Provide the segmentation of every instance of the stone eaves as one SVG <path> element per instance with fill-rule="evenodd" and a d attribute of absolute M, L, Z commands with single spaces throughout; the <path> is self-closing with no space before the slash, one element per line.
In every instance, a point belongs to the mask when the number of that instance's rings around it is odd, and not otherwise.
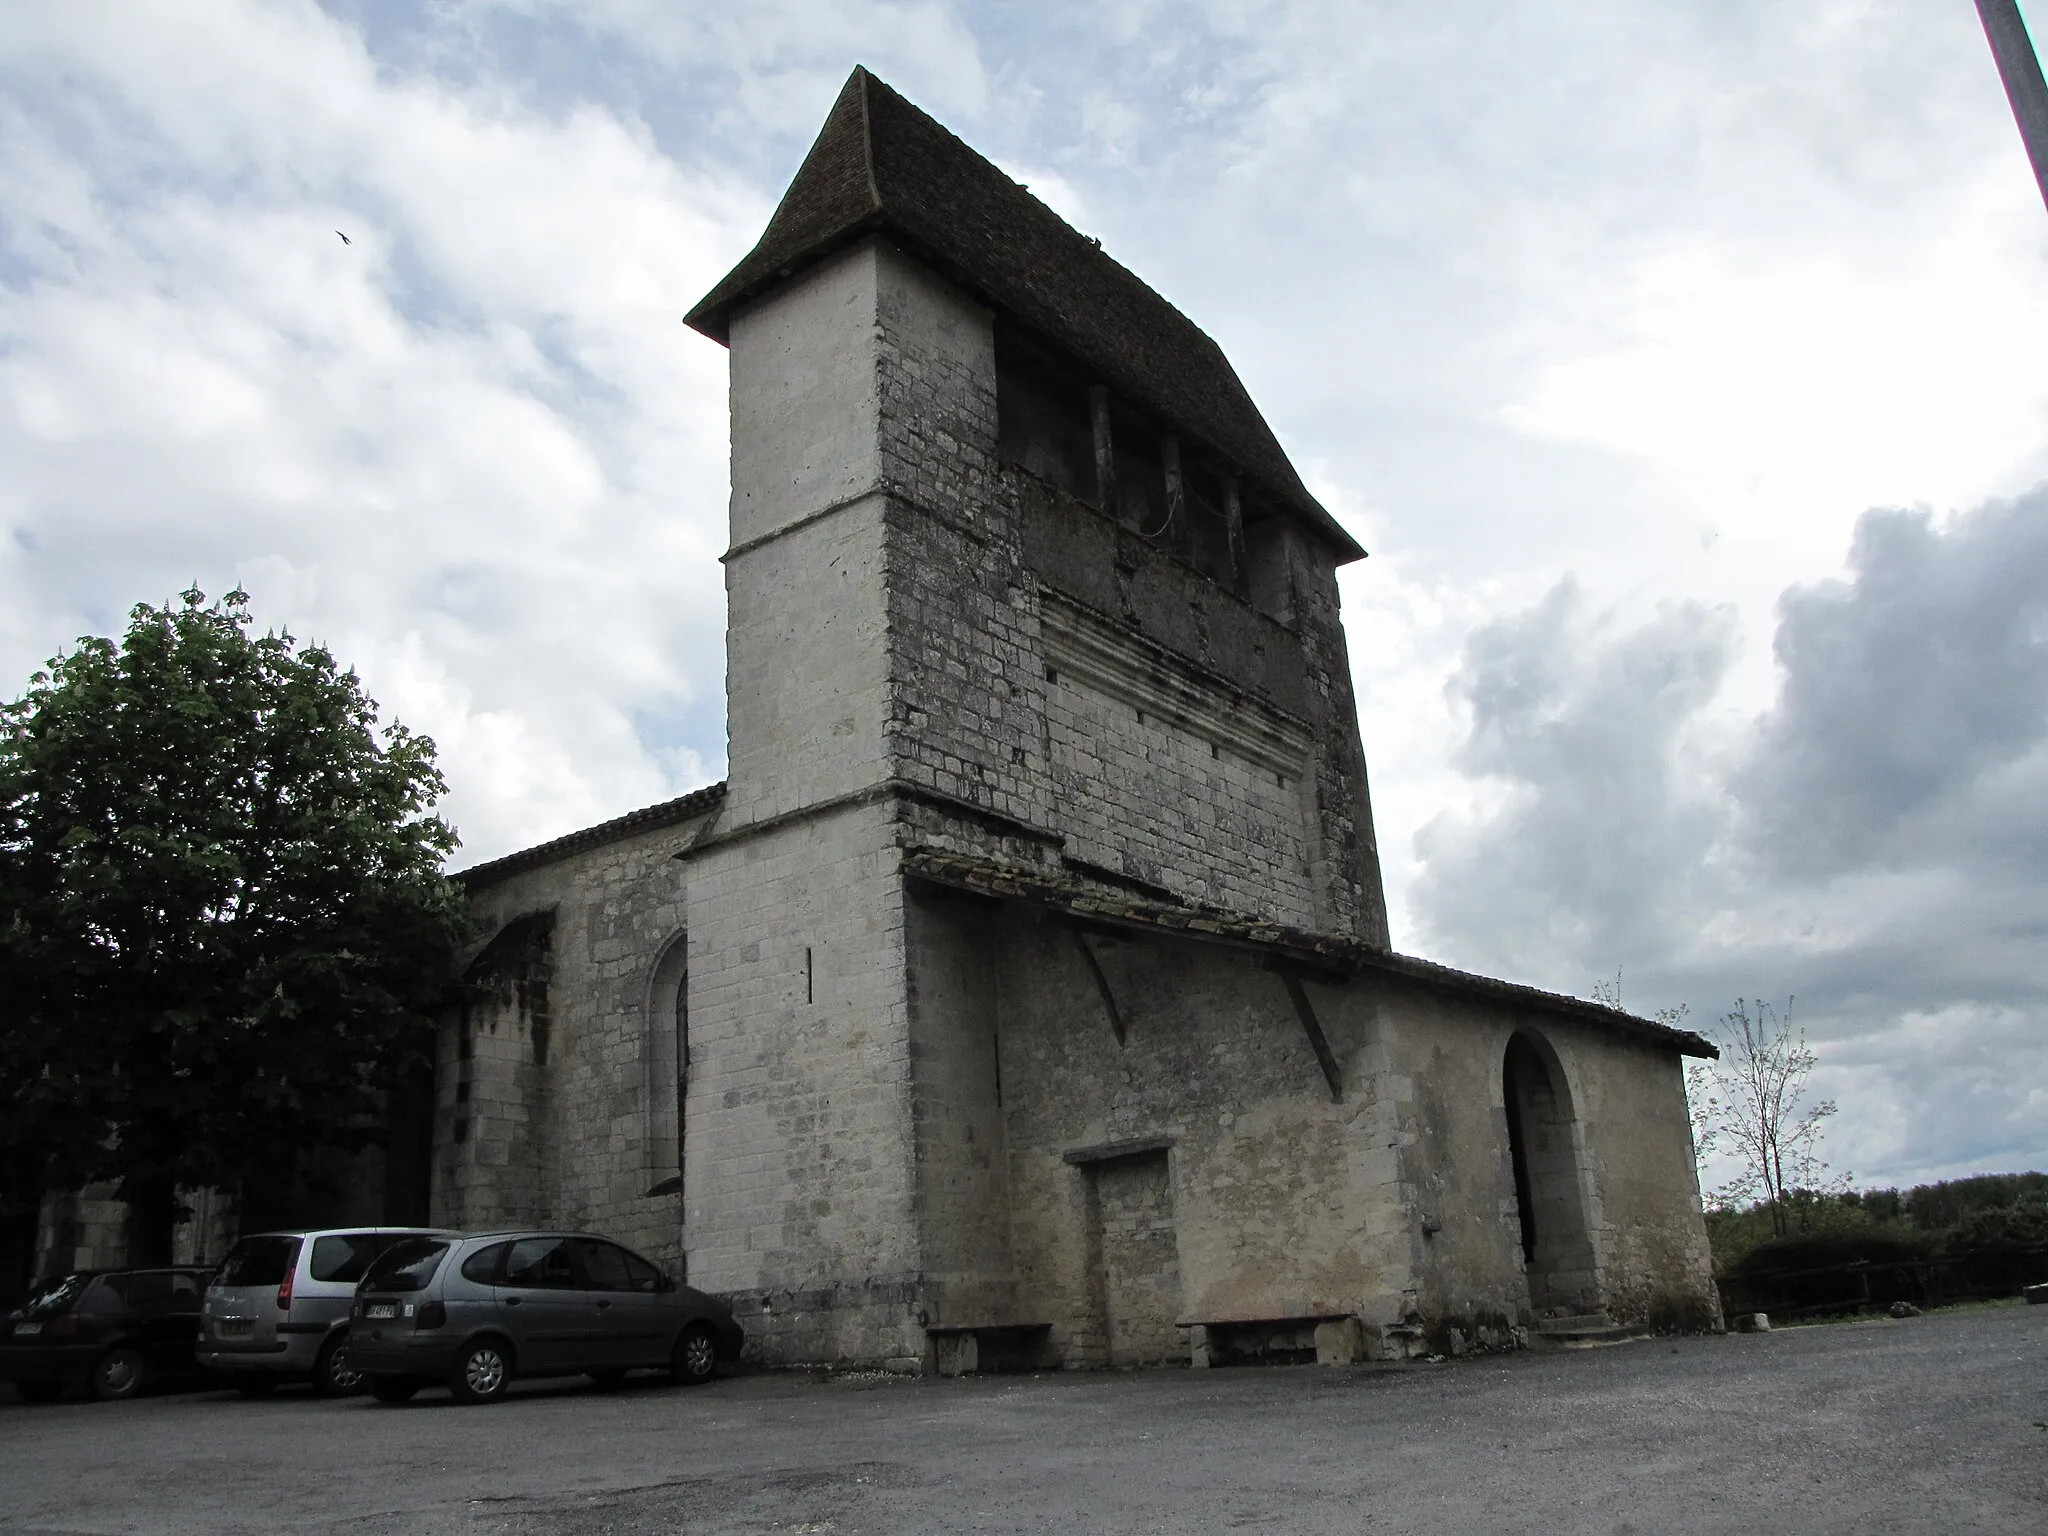
<path fill-rule="evenodd" d="M 1331 934 L 1323 934 L 1206 909 L 1155 902 L 1037 871 L 1026 871 L 966 855 L 921 846 L 905 851 L 904 874 L 931 884 L 1046 908 L 1083 922 L 1241 948 L 1327 976 L 1347 979 L 1369 973 L 1393 975 L 1430 988 L 1514 1004 L 1592 1024 L 1694 1057 L 1717 1058 L 1718 1050 L 1701 1036 L 1587 1001 L 1470 973 Z"/>

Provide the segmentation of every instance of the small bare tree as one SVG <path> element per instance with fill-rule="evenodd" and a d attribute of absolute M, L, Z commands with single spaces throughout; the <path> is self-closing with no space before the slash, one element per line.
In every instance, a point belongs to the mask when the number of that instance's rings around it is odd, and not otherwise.
<path fill-rule="evenodd" d="M 1790 1021 L 1790 1000 L 1782 1014 L 1767 1002 L 1742 999 L 1721 1020 L 1722 1061 L 1710 1070 L 1712 1093 L 1694 1107 L 1696 1121 L 1703 1107 L 1712 1119 L 1714 1136 L 1723 1136 L 1742 1163 L 1741 1171 L 1714 1195 L 1718 1204 L 1735 1205 L 1758 1201 L 1770 1210 L 1774 1236 L 1786 1236 L 1790 1225 L 1786 1196 L 1797 1190 L 1830 1191 L 1848 1187 L 1849 1175 L 1831 1176 L 1821 1150 L 1824 1123 L 1838 1111 L 1833 1099 L 1806 1103 L 1807 1082 L 1818 1061 L 1801 1028 Z"/>

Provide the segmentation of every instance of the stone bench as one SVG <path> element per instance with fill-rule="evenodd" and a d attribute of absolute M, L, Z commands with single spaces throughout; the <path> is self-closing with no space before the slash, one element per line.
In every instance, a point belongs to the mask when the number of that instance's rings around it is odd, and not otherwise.
<path fill-rule="evenodd" d="M 1315 1312 L 1275 1318 L 1243 1317 L 1176 1320 L 1176 1326 L 1189 1329 L 1190 1363 L 1193 1368 L 1206 1368 L 1238 1361 L 1348 1365 L 1366 1358 L 1364 1331 L 1357 1317 L 1351 1313 Z"/>
<path fill-rule="evenodd" d="M 980 1372 L 1028 1371 L 1058 1364 L 1047 1357 L 1051 1324 L 1042 1322 L 977 1322 L 926 1324 L 925 1332 L 933 1344 L 935 1369 L 939 1376 L 952 1377 Z"/>

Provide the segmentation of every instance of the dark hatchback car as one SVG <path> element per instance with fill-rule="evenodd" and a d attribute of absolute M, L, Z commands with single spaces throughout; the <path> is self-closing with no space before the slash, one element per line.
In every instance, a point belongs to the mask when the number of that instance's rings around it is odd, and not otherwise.
<path fill-rule="evenodd" d="M 640 1367 L 667 1369 L 680 1384 L 700 1384 L 741 1353 L 745 1337 L 726 1302 L 676 1282 L 646 1258 L 607 1239 L 587 1234 L 524 1231 L 451 1238 L 416 1238 L 395 1246 L 373 1265 L 358 1290 L 350 1324 L 350 1364 L 369 1377 L 373 1394 L 387 1404 L 408 1401 L 423 1385 L 444 1384 L 459 1401 L 477 1403 L 500 1398 L 514 1378 L 585 1374 L 606 1385 Z"/>
<path fill-rule="evenodd" d="M 0 1380 L 12 1380 L 23 1397 L 36 1402 L 56 1401 L 68 1387 L 84 1387 L 100 1401 L 134 1397 L 152 1385 L 204 1385 L 208 1377 L 195 1358 L 202 1296 L 211 1271 L 197 1267 L 76 1272 L 40 1282 L 0 1323 Z"/>

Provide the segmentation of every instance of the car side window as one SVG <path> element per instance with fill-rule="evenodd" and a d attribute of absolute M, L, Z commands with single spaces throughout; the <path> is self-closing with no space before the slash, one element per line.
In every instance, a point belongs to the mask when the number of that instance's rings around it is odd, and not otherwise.
<path fill-rule="evenodd" d="M 314 1241 L 309 1269 L 312 1280 L 326 1283 L 355 1284 L 361 1281 L 370 1264 L 389 1244 L 375 1233 L 361 1232 L 318 1237 Z"/>
<path fill-rule="evenodd" d="M 580 1283 L 571 1255 L 570 1239 L 562 1237 L 545 1237 L 516 1240 L 507 1255 L 503 1279 L 497 1283 L 508 1287 L 558 1289 L 578 1288 Z"/>
<path fill-rule="evenodd" d="M 170 1276 L 171 1286 L 168 1308 L 172 1313 L 198 1313 L 202 1306 L 203 1281 L 201 1277 L 190 1273 L 175 1273 Z"/>
<path fill-rule="evenodd" d="M 490 1285 L 499 1283 L 500 1266 L 512 1244 L 507 1242 L 501 1242 L 479 1249 L 463 1261 L 460 1271 L 463 1278 L 477 1284 Z"/>
<path fill-rule="evenodd" d="M 171 1295 L 171 1275 L 161 1272 L 141 1272 L 126 1276 L 126 1296 L 131 1307 L 138 1311 L 156 1313 L 166 1309 Z"/>
<path fill-rule="evenodd" d="M 591 1239 L 578 1239 L 576 1245 L 588 1288 L 595 1290 L 622 1292 L 635 1290 L 625 1251 L 613 1244 Z"/>
<path fill-rule="evenodd" d="M 631 1280 L 631 1289 L 637 1292 L 654 1293 L 661 1289 L 661 1272 L 655 1265 L 628 1251 L 623 1251 Z"/>

